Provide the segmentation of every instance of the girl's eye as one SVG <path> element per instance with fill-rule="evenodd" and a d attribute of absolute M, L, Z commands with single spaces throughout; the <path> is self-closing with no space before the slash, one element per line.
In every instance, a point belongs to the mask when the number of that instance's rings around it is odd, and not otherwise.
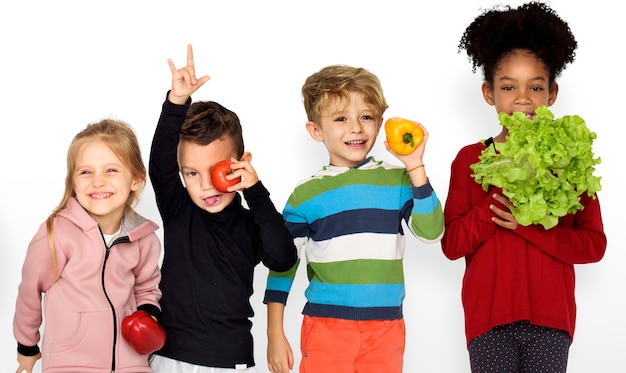
<path fill-rule="evenodd" d="M 346 121 L 346 118 L 344 117 L 339 117 L 335 119 L 335 121 L 342 122 Z"/>
<path fill-rule="evenodd" d="M 502 88 L 504 91 L 512 91 L 513 89 L 514 88 L 510 86 L 506 86 Z"/>
<path fill-rule="evenodd" d="M 106 171 L 108 173 L 116 173 L 117 171 L 117 169 L 111 168 Z"/>
<path fill-rule="evenodd" d="M 188 171 L 190 172 L 186 172 L 185 175 L 185 176 L 189 177 L 193 177 L 197 175 L 197 172 L 193 171 Z"/>
<path fill-rule="evenodd" d="M 77 173 L 80 175 L 87 175 L 91 174 L 91 172 L 87 170 L 82 170 Z"/>

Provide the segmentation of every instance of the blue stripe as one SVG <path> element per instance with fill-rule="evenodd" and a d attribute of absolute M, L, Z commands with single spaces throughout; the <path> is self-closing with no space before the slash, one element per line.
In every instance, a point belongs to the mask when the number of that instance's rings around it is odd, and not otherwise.
<path fill-rule="evenodd" d="M 273 277 L 269 276 L 267 280 L 267 290 L 271 290 L 287 292 L 288 293 L 293 283 L 293 279 L 291 278 L 277 277 Z"/>
<path fill-rule="evenodd" d="M 294 223 L 301 223 L 307 220 L 310 222 L 322 218 L 344 211 L 368 208 L 386 210 L 400 210 L 405 201 L 412 198 L 411 187 L 393 186 L 379 186 L 371 185 L 357 184 L 330 190 L 316 196 L 296 207 L 287 204 L 284 212 L 285 220 Z M 297 215 L 293 215 L 292 211 L 298 211 Z"/>
<path fill-rule="evenodd" d="M 386 284 L 348 285 L 326 284 L 316 281 L 311 281 L 305 292 L 305 296 L 309 302 L 320 304 L 328 304 L 353 307 L 389 307 L 401 305 L 405 295 L 405 288 L 404 284 Z"/>
<path fill-rule="evenodd" d="M 321 317 L 336 318 L 350 320 L 392 320 L 401 319 L 403 316 L 402 306 L 384 307 L 351 307 L 327 305 L 316 304 L 307 302 L 302 313 L 306 315 Z"/>
<path fill-rule="evenodd" d="M 423 199 L 418 199 L 414 200 L 413 213 L 422 214 L 431 214 L 437 207 L 440 202 L 437 197 L 434 190 L 431 195 Z"/>
<path fill-rule="evenodd" d="M 392 211 L 384 210 L 378 210 L 367 209 L 363 210 L 346 211 L 311 223 L 310 230 L 306 236 L 315 241 L 321 241 L 345 235 L 362 233 L 364 232 L 396 235 L 401 228 L 401 217 L 396 209 Z M 288 223 L 288 229 L 292 228 Z"/>
<path fill-rule="evenodd" d="M 285 222 L 285 224 L 289 231 L 292 237 L 309 237 L 310 231 L 308 223 L 299 223 Z"/>

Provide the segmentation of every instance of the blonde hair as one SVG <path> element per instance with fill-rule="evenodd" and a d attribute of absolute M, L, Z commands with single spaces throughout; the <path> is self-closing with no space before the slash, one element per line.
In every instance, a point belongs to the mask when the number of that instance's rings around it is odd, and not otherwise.
<path fill-rule="evenodd" d="M 132 208 L 139 202 L 140 192 L 146 184 L 146 171 L 136 134 L 130 125 L 120 120 L 105 119 L 101 121 L 90 124 L 75 136 L 70 145 L 67 154 L 67 171 L 65 181 L 65 190 L 62 200 L 49 216 L 46 221 L 46 225 L 55 279 L 57 275 L 57 267 L 53 236 L 53 219 L 66 207 L 69 199 L 76 196 L 73 183 L 73 176 L 75 171 L 77 154 L 83 145 L 97 140 L 104 142 L 125 166 L 129 167 L 134 179 L 141 179 L 141 187 L 136 191 L 131 191 L 126 204 L 126 212 L 132 212 Z"/>
<path fill-rule="evenodd" d="M 302 88 L 303 101 L 308 120 L 318 122 L 322 114 L 323 109 L 333 100 L 338 98 L 345 102 L 349 102 L 350 92 L 356 92 L 362 94 L 366 103 L 371 105 L 375 115 L 375 120 L 380 120 L 388 106 L 385 99 L 380 81 L 376 75 L 363 68 L 358 68 L 345 65 L 331 65 L 324 68 L 308 77 L 305 82 Z"/>

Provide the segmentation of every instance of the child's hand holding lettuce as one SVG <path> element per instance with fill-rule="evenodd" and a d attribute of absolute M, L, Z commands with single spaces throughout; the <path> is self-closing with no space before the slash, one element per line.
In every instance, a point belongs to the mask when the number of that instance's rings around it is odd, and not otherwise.
<path fill-rule="evenodd" d="M 515 207 L 511 211 L 520 225 L 541 224 L 547 229 L 554 227 L 558 222 L 558 218 L 583 208 L 579 201 L 581 194 L 585 192 L 590 196 L 601 189 L 600 178 L 593 175 L 596 165 L 600 163 L 600 158 L 594 158 L 592 143 L 597 135 L 589 130 L 580 116 L 565 116 L 557 120 L 547 107 L 541 105 L 536 111 L 536 115 L 531 121 L 523 113 L 517 112 L 510 117 L 502 112 L 499 116 L 500 121 L 508 130 L 506 143 L 497 143 L 497 153 L 493 146 L 487 147 L 480 156 L 480 161 L 471 167 L 475 181 L 483 186 L 484 191 L 491 185 L 503 188 L 503 192 Z"/>

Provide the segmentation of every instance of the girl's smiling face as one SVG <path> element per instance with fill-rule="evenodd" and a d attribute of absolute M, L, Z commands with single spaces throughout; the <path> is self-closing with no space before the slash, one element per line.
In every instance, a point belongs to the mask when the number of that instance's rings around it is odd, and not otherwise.
<path fill-rule="evenodd" d="M 495 106 L 497 113 L 505 113 L 510 115 L 514 112 L 522 112 L 531 118 L 535 115 L 535 109 L 541 105 L 551 106 L 556 99 L 558 88 L 556 82 L 551 84 L 549 72 L 545 64 L 531 52 L 523 50 L 516 50 L 503 58 L 500 62 L 492 80 L 492 84 L 485 82 L 482 87 L 484 99 L 490 105 Z"/>
<path fill-rule="evenodd" d="M 126 166 L 110 148 L 107 144 L 100 140 L 88 141 L 79 147 L 76 158 L 76 165 L 72 177 L 74 190 L 79 203 L 98 224 L 105 234 L 112 234 L 118 230 L 131 193 L 138 190 L 142 184 L 141 179 L 133 177 L 130 168 Z"/>

